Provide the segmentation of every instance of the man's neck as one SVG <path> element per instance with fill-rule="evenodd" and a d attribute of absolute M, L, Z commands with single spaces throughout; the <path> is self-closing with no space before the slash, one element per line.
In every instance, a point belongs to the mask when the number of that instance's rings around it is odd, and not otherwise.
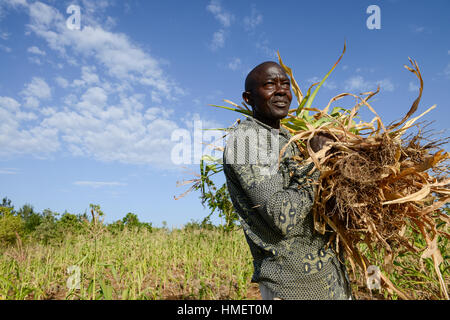
<path fill-rule="evenodd" d="M 253 114 L 253 117 L 259 121 L 273 128 L 274 129 L 280 129 L 280 125 L 281 121 L 280 120 L 276 120 L 270 119 L 261 118 L 257 115 Z"/>

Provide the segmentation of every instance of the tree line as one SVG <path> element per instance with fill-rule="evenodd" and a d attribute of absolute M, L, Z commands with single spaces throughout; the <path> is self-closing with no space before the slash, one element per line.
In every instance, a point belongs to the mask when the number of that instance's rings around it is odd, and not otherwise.
<path fill-rule="evenodd" d="M 60 214 L 49 209 L 38 212 L 29 203 L 16 210 L 9 199 L 5 197 L 0 204 L 0 246 L 4 246 L 15 243 L 19 239 L 27 241 L 38 241 L 46 244 L 58 242 L 62 241 L 66 235 L 70 234 L 74 235 L 86 232 L 86 227 L 98 220 L 104 225 L 105 230 L 114 234 L 124 231 L 126 229 L 146 229 L 150 232 L 154 231 L 153 223 L 139 221 L 137 215 L 130 212 L 122 219 L 109 224 L 103 224 L 102 218 L 105 216 L 99 205 L 90 204 L 90 214 L 86 211 L 81 214 L 75 214 L 67 212 Z"/>

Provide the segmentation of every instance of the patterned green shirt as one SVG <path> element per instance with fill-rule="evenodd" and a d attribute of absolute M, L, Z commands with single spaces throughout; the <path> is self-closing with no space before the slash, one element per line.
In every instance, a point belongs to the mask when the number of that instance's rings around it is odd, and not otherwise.
<path fill-rule="evenodd" d="M 275 293 L 276 297 L 283 299 L 349 299 L 351 295 L 348 279 L 345 269 L 331 248 L 326 248 L 328 236 L 314 232 L 313 217 L 311 211 L 314 200 L 314 183 L 320 174 L 317 170 L 308 176 L 309 172 L 313 169 L 313 164 L 303 166 L 292 160 L 292 156 L 301 154 L 294 143 L 290 144 L 278 168 L 278 157 L 281 150 L 288 142 L 291 137 L 290 133 L 284 128 L 276 130 L 249 116 L 229 133 L 224 153 L 224 171 L 230 196 L 237 212 L 253 257 L 254 271 L 252 282 L 262 283 Z"/>

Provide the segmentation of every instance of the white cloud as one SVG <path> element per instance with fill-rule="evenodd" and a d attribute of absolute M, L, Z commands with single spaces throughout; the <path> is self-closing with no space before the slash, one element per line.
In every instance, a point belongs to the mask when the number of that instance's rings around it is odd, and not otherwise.
<path fill-rule="evenodd" d="M 36 46 L 32 46 L 27 49 L 28 52 L 33 54 L 45 56 L 46 54 L 46 52 L 41 50 L 37 47 Z"/>
<path fill-rule="evenodd" d="M 324 88 L 331 89 L 336 89 L 337 87 L 336 83 L 335 82 L 330 80 L 326 80 L 323 85 Z M 306 81 L 312 85 L 314 83 L 320 83 L 322 79 L 316 76 L 316 77 L 311 78 Z"/>
<path fill-rule="evenodd" d="M 162 102 L 162 100 L 160 94 L 156 91 L 152 91 L 151 94 L 151 101 L 157 104 L 161 104 Z"/>
<path fill-rule="evenodd" d="M 165 169 L 176 169 L 172 162 L 171 151 L 177 142 L 171 140 L 172 132 L 177 129 L 184 128 L 192 132 L 194 120 L 201 120 L 204 128 L 215 128 L 224 126 L 214 121 L 202 118 L 197 114 L 187 113 L 176 121 L 171 119 L 176 112 L 172 109 L 157 107 L 145 108 L 142 95 L 135 95 L 123 97 L 118 104 L 108 105 L 108 95 L 101 87 L 91 87 L 79 98 L 75 96 L 70 98 L 75 108 L 65 107 L 59 110 L 49 107 L 40 109 L 40 120 L 33 113 L 21 113 L 16 110 L 19 102 L 3 97 L 2 101 L 6 101 L 9 109 L 0 106 L 0 118 L 5 119 L 0 128 L 0 157 L 6 158 L 19 154 L 32 154 L 40 157 L 56 153 L 67 153 L 73 156 L 90 158 L 100 161 L 108 162 L 113 161 L 131 164 L 142 164 L 151 165 Z M 34 121 L 29 125 L 25 126 L 23 121 Z"/>
<path fill-rule="evenodd" d="M 109 182 L 91 181 L 76 181 L 75 180 L 74 185 L 91 187 L 93 188 L 108 187 L 123 186 L 127 185 L 125 183 L 115 182 Z"/>
<path fill-rule="evenodd" d="M 219 48 L 223 48 L 225 44 L 225 31 L 222 29 L 221 29 L 213 34 L 213 39 L 211 44 L 210 47 L 212 50 L 216 50 Z"/>
<path fill-rule="evenodd" d="M 238 58 L 234 58 L 233 60 L 229 62 L 228 66 L 231 70 L 236 71 L 239 67 L 240 69 L 241 64 L 241 60 Z"/>
<path fill-rule="evenodd" d="M 0 30 L 0 38 L 4 40 L 8 40 L 10 36 L 10 33 L 6 32 L 3 31 L 2 33 Z M 1 18 L 1 13 L 0 16 Z"/>
<path fill-rule="evenodd" d="M 93 73 L 95 72 L 95 67 L 90 68 L 88 67 L 83 67 L 82 70 L 82 78 L 85 82 L 87 84 L 92 84 L 97 83 L 99 82 L 99 78 L 97 74 Z"/>
<path fill-rule="evenodd" d="M 111 17 L 103 15 L 107 12 L 106 11 L 110 6 L 114 6 L 116 3 L 115 1 L 107 0 L 98 0 L 94 1 L 90 0 L 81 0 L 81 4 L 82 12 L 84 23 L 91 25 L 102 25 L 104 28 L 109 29 L 115 25 L 115 20 Z"/>
<path fill-rule="evenodd" d="M 364 80 L 365 79 L 361 76 L 356 76 L 352 77 L 345 82 L 345 90 L 349 91 L 353 91 L 357 90 L 362 91 L 366 91 L 370 86 L 370 84 Z"/>
<path fill-rule="evenodd" d="M 262 38 L 261 40 L 257 41 L 255 45 L 257 49 L 258 49 L 268 57 L 272 59 L 278 59 L 276 50 L 270 47 L 269 45 L 269 41 L 266 39 Z"/>
<path fill-rule="evenodd" d="M 18 120 L 23 122 L 27 121 L 31 121 L 39 119 L 38 118 L 38 117 L 35 113 L 31 112 L 26 112 L 18 111 L 20 112 L 16 112 L 15 117 Z"/>
<path fill-rule="evenodd" d="M 418 34 L 422 33 L 423 34 L 431 34 L 432 32 L 432 28 L 426 26 L 410 25 L 409 27 L 412 32 Z"/>
<path fill-rule="evenodd" d="M 12 49 L 11 48 L 4 45 L 0 44 L 0 48 L 1 50 L 6 52 L 8 53 L 12 52 Z"/>
<path fill-rule="evenodd" d="M 18 174 L 18 170 L 14 168 L 0 168 L 0 175 L 14 175 Z"/>
<path fill-rule="evenodd" d="M 79 68 L 79 75 L 69 79 L 69 72 L 52 78 L 55 89 L 66 88 L 69 92 L 58 101 L 49 100 L 54 96 L 59 97 L 42 77 L 33 77 L 19 94 L 21 99 L 5 97 L 0 97 L 0 118 L 4 119 L 0 127 L 0 158 L 12 157 L 16 155 L 27 154 L 41 157 L 50 156 L 55 153 L 94 159 L 100 161 L 115 161 L 124 163 L 152 165 L 163 168 L 173 168 L 170 151 L 175 143 L 170 140 L 173 130 L 187 127 L 193 116 L 184 115 L 183 121 L 173 119 L 174 109 L 160 107 L 169 104 L 187 91 L 178 86 L 167 74 L 163 67 L 165 63 L 155 58 L 131 41 L 128 35 L 107 31 L 99 24 L 88 25 L 83 19 L 82 30 L 68 30 L 65 26 L 65 16 L 49 5 L 38 2 L 34 2 L 22 7 L 28 10 L 31 19 L 27 29 L 44 41 L 47 46 L 37 45 L 42 52 L 46 51 L 48 56 L 52 50 L 57 51 L 59 57 L 65 59 L 65 66 L 70 59 L 72 68 Z M 22 112 L 20 103 L 26 107 L 42 107 L 32 112 Z M 95 11 L 91 11 L 91 19 L 95 18 Z M 101 6 L 90 9 L 102 10 Z"/>
<path fill-rule="evenodd" d="M 91 87 L 82 95 L 81 100 L 76 106 L 80 111 L 88 111 L 94 114 L 101 112 L 103 108 L 106 105 L 108 97 L 104 89 L 99 87 Z"/>
<path fill-rule="evenodd" d="M 27 0 L 4 0 L 5 5 L 6 4 L 14 7 L 25 6 L 27 5 Z"/>
<path fill-rule="evenodd" d="M 207 10 L 212 13 L 217 20 L 221 23 L 223 27 L 230 27 L 233 20 L 234 20 L 234 16 L 228 12 L 223 9 L 219 1 L 217 0 L 211 0 L 211 1 L 207 6 Z"/>
<path fill-rule="evenodd" d="M 450 77 L 450 63 L 445 67 L 444 71 L 444 75 L 448 77 Z"/>
<path fill-rule="evenodd" d="M 414 82 L 410 81 L 409 83 L 408 90 L 412 92 L 419 91 L 419 86 Z"/>
<path fill-rule="evenodd" d="M 151 86 L 165 98 L 170 100 L 175 98 L 176 94 L 183 91 L 175 83 L 166 76 L 159 61 L 147 53 L 129 39 L 125 34 L 115 33 L 105 30 L 99 25 L 87 25 L 83 21 L 83 27 L 80 31 L 69 30 L 65 25 L 65 16 L 53 7 L 36 1 L 28 6 L 31 22 L 28 26 L 29 30 L 45 40 L 50 48 L 57 51 L 65 58 L 75 64 L 78 56 L 85 58 L 93 58 L 104 68 L 110 76 L 121 82 L 139 83 L 147 86 Z"/>
<path fill-rule="evenodd" d="M 251 10 L 251 15 L 244 18 L 244 26 L 247 31 L 249 31 L 253 30 L 259 25 L 263 22 L 263 15 L 257 11 L 255 7 L 253 6 Z"/>
<path fill-rule="evenodd" d="M 34 56 L 33 57 L 29 57 L 28 59 L 31 63 L 39 65 L 42 65 L 42 63 L 40 59 L 38 57 Z"/>
<path fill-rule="evenodd" d="M 379 80 L 374 83 L 377 83 L 375 84 L 380 86 L 380 90 L 388 91 L 389 92 L 393 92 L 394 90 L 394 84 L 388 79 L 382 79 L 384 80 Z"/>
<path fill-rule="evenodd" d="M 18 103 L 15 99 L 8 97 L 0 97 L 0 108 L 4 108 L 10 111 L 18 111 L 19 107 L 20 107 L 20 103 Z"/>
<path fill-rule="evenodd" d="M 32 96 L 29 96 L 24 98 L 24 106 L 28 107 L 29 108 L 38 108 L 40 106 L 40 102 L 37 98 Z"/>
<path fill-rule="evenodd" d="M 100 80 L 98 76 L 95 72 L 96 72 L 96 68 L 93 66 L 89 67 L 87 66 L 83 66 L 82 69 L 82 74 L 81 79 L 75 79 L 72 84 L 72 86 L 77 87 L 84 87 L 90 85 L 97 84 L 101 81 Z"/>
<path fill-rule="evenodd" d="M 32 126 L 28 129 L 24 129 L 24 121 L 34 120 L 37 118 L 31 113 L 25 113 L 18 111 L 8 110 L 4 108 L 0 107 L 0 117 L 2 121 L 0 128 L 0 155 L 2 158 L 6 159 L 15 155 L 20 155 L 31 154 L 35 156 L 41 156 L 45 154 L 50 154 L 58 150 L 60 146 L 57 135 L 57 130 L 53 128 L 47 128 L 39 126 Z"/>
<path fill-rule="evenodd" d="M 51 90 L 47 83 L 44 79 L 37 77 L 33 77 L 30 83 L 26 84 L 24 88 L 21 93 L 24 97 L 25 102 L 24 105 L 30 108 L 37 108 L 40 104 L 40 100 L 45 99 L 49 99 L 52 95 Z"/>
<path fill-rule="evenodd" d="M 211 0 L 209 4 L 207 5 L 206 9 L 214 15 L 215 19 L 219 21 L 222 26 L 222 28 L 215 32 L 214 32 L 212 41 L 209 46 L 212 51 L 214 51 L 225 46 L 225 28 L 230 28 L 231 24 L 234 19 L 233 15 L 223 9 L 219 1 L 217 0 Z"/>
<path fill-rule="evenodd" d="M 381 90 L 383 90 L 391 92 L 394 91 L 394 86 L 392 82 L 388 79 L 384 79 L 375 81 L 371 81 L 365 80 L 362 76 L 354 76 L 345 81 L 344 86 L 346 91 L 357 91 L 362 92 L 375 91 L 379 85 Z"/>
<path fill-rule="evenodd" d="M 42 108 L 38 111 L 42 112 L 40 113 L 46 117 L 48 117 L 54 115 L 56 113 L 56 109 L 51 107 L 44 107 L 46 108 Z"/>
<path fill-rule="evenodd" d="M 137 95 L 123 98 L 119 105 L 109 106 L 105 103 L 106 96 L 103 90 L 94 87 L 89 89 L 81 98 L 80 102 L 76 103 L 78 110 L 63 110 L 50 115 L 42 121 L 41 127 L 48 128 L 54 128 L 58 131 L 66 150 L 74 156 L 90 157 L 102 161 L 115 161 L 136 164 L 150 164 L 166 168 L 171 168 L 170 150 L 174 144 L 171 140 L 171 133 L 180 126 L 170 119 L 173 110 L 154 107 L 144 110 L 140 101 L 141 97 Z"/>
<path fill-rule="evenodd" d="M 67 88 L 69 85 L 69 81 L 66 79 L 60 76 L 59 76 L 55 78 L 56 83 L 61 87 L 63 88 Z"/>
<path fill-rule="evenodd" d="M 50 27 L 51 23 L 55 20 L 59 20 L 61 16 L 58 10 L 48 5 L 38 1 L 37 2 L 31 3 L 28 7 L 30 16 L 32 20 L 33 25 L 39 25 L 44 27 Z M 65 23 L 64 26 L 65 28 Z"/>
<path fill-rule="evenodd" d="M 42 99 L 47 99 L 51 97 L 51 90 L 50 88 L 44 79 L 37 77 L 33 77 L 31 82 L 25 86 L 23 93 L 26 96 L 33 96 Z"/>
<path fill-rule="evenodd" d="M 24 105 L 31 108 L 35 108 L 39 106 L 42 99 L 47 99 L 51 98 L 51 90 L 50 88 L 44 79 L 37 77 L 33 77 L 31 82 L 26 85 L 24 89 L 21 93 L 24 97 L 25 101 Z"/>
<path fill-rule="evenodd" d="M 147 120 L 152 121 L 160 117 L 160 118 L 167 119 L 174 113 L 174 110 L 172 109 L 166 109 L 155 107 L 154 107 L 146 110 L 144 117 Z"/>

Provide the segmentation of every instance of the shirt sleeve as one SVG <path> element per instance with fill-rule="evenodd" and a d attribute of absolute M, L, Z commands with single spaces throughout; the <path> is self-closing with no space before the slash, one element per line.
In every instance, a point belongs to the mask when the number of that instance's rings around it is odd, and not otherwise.
<path fill-rule="evenodd" d="M 314 182 L 317 180 L 320 173 L 316 170 L 313 174 L 307 175 L 313 168 L 315 164 L 302 165 L 291 159 L 285 158 L 280 164 L 278 169 L 274 170 L 273 165 L 249 164 L 224 164 L 233 177 L 240 186 L 254 208 L 275 231 L 280 233 L 284 236 L 311 211 L 314 201 Z"/>

